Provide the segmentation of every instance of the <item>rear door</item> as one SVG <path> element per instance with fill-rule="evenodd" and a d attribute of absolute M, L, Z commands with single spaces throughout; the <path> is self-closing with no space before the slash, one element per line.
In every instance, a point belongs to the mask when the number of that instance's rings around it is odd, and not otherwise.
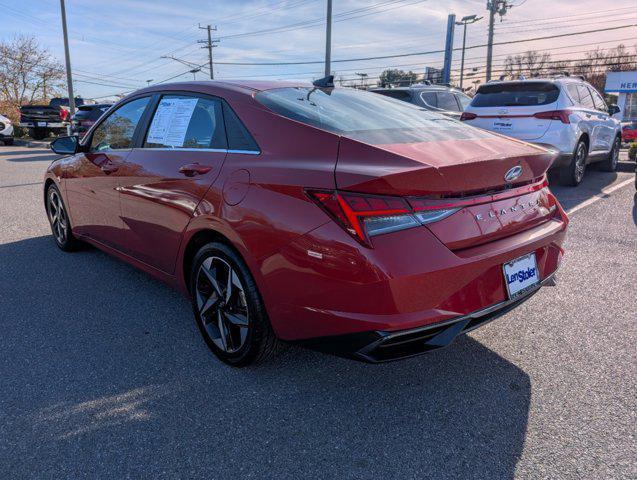
<path fill-rule="evenodd" d="M 169 274 L 173 273 L 182 233 L 192 216 L 199 202 L 219 174 L 227 154 L 227 143 L 220 99 L 204 95 L 185 93 L 157 95 L 145 121 L 145 134 L 141 135 L 138 145 L 126 159 L 125 173 L 120 179 L 121 204 L 128 254 Z"/>
<path fill-rule="evenodd" d="M 523 140 L 530 141 L 541 138 L 548 130 L 553 120 L 538 118 L 533 115 L 558 109 L 559 88 L 553 82 L 535 81 L 523 81 L 519 82 L 506 82 L 481 85 L 471 103 L 470 111 L 478 116 L 467 123 L 471 125 L 493 131 Z"/>
<path fill-rule="evenodd" d="M 596 89 L 591 86 L 587 86 L 592 96 L 596 110 L 596 115 L 598 126 L 598 136 L 597 134 L 599 149 L 605 152 L 610 151 L 615 135 L 616 122 L 609 114 L 608 107 L 603 98 Z"/>
<path fill-rule="evenodd" d="M 125 162 L 131 151 L 140 120 L 150 102 L 150 97 L 146 96 L 132 100 L 120 106 L 97 126 L 88 140 L 89 145 L 88 152 L 77 154 L 65 170 L 65 183 L 71 218 L 75 233 L 89 237 L 121 250 L 124 238 L 122 234 L 124 227 L 121 217 L 119 187 L 119 177 L 124 174 Z"/>
<path fill-rule="evenodd" d="M 590 142 L 589 152 L 597 152 L 604 150 L 603 141 L 600 137 L 602 127 L 590 89 L 584 84 L 577 84 L 577 90 L 579 95 L 583 126 L 581 130 L 589 132 Z"/>

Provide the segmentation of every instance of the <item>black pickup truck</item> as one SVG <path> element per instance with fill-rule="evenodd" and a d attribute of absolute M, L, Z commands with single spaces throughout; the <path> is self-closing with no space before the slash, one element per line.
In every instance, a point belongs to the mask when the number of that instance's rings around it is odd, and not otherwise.
<path fill-rule="evenodd" d="M 32 139 L 40 140 L 45 138 L 51 134 L 56 134 L 65 133 L 70 120 L 70 112 L 68 106 L 69 103 L 68 98 L 54 98 L 50 100 L 49 105 L 25 105 L 20 108 L 21 115 L 20 126 L 28 129 L 29 135 Z M 75 98 L 76 105 L 84 105 L 83 98 Z"/>

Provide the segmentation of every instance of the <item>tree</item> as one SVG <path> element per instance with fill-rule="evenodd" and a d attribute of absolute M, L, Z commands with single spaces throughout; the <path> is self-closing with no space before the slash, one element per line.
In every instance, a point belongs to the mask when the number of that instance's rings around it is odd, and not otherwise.
<path fill-rule="evenodd" d="M 528 51 L 523 54 L 512 56 L 508 56 L 505 61 L 504 70 L 504 76 L 511 78 L 519 78 L 520 76 L 529 77 L 536 77 L 541 75 L 551 63 L 551 53 L 540 53 L 536 51 Z"/>
<path fill-rule="evenodd" d="M 598 48 L 585 54 L 585 58 L 578 60 L 552 60 L 549 52 L 541 54 L 536 51 L 529 51 L 521 55 L 509 56 L 505 59 L 504 74 L 505 78 L 518 78 L 521 74 L 528 78 L 546 76 L 563 72 L 584 77 L 590 83 L 602 93 L 604 89 L 607 71 L 618 71 L 637 70 L 637 45 L 632 53 L 625 45 L 621 44 L 614 48 L 608 49 Z"/>
<path fill-rule="evenodd" d="M 33 37 L 18 36 L 9 42 L 0 42 L 0 104 L 4 106 L 9 116 L 17 116 L 20 105 L 33 103 L 37 101 L 48 102 L 49 98 L 57 93 L 64 85 L 64 70 L 60 63 L 52 57 L 48 51 L 40 46 Z"/>
<path fill-rule="evenodd" d="M 612 49 L 604 50 L 599 48 L 587 53 L 584 59 L 575 63 L 572 70 L 574 74 L 581 75 L 585 77 L 587 81 L 600 91 L 604 90 L 607 72 L 615 72 L 622 71 L 637 70 L 637 46 L 635 46 L 634 52 L 631 53 L 625 45 L 621 44 Z"/>
<path fill-rule="evenodd" d="M 396 69 L 388 69 L 383 71 L 380 75 L 379 80 L 380 85 L 411 84 L 416 82 L 418 78 L 418 74 L 412 71 L 406 72 L 402 70 Z"/>

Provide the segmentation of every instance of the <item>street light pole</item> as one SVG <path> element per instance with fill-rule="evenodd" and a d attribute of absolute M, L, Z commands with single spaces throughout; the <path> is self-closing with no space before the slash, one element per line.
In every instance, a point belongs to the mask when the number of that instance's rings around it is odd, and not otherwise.
<path fill-rule="evenodd" d="M 74 97 L 71 67 L 68 38 L 66 16 L 65 5 L 64 0 L 60 0 L 61 8 L 61 12 L 63 32 L 64 41 L 65 57 L 68 93 L 69 97 L 69 102 L 70 114 L 72 117 L 75 113 L 75 101 Z"/>
<path fill-rule="evenodd" d="M 460 89 L 462 89 L 463 85 L 464 68 L 465 58 L 466 39 L 467 25 L 479 21 L 484 17 L 477 17 L 476 15 L 464 16 L 459 22 L 456 22 L 456 25 L 463 25 L 464 28 L 463 33 L 463 39 L 461 60 L 460 79 Z"/>
<path fill-rule="evenodd" d="M 486 72 L 486 81 L 491 81 L 494 35 L 494 25 L 496 12 L 502 18 L 506 13 L 508 9 L 513 6 L 507 2 L 510 0 L 487 0 L 487 10 L 489 10 L 489 21 L 488 34 L 487 49 Z"/>
<path fill-rule="evenodd" d="M 331 40 L 332 18 L 332 0 L 327 0 L 326 30 L 326 41 L 325 64 L 325 77 L 331 75 Z"/>

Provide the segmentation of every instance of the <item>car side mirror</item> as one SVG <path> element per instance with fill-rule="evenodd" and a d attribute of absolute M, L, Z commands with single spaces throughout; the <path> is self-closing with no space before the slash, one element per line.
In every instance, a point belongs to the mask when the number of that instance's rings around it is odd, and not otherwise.
<path fill-rule="evenodd" d="M 609 111 L 609 115 L 613 116 L 621 111 L 617 104 L 612 104 L 608 106 Z"/>
<path fill-rule="evenodd" d="M 64 136 L 58 138 L 51 142 L 50 147 L 54 153 L 62 155 L 72 155 L 78 152 L 78 136 Z"/>

